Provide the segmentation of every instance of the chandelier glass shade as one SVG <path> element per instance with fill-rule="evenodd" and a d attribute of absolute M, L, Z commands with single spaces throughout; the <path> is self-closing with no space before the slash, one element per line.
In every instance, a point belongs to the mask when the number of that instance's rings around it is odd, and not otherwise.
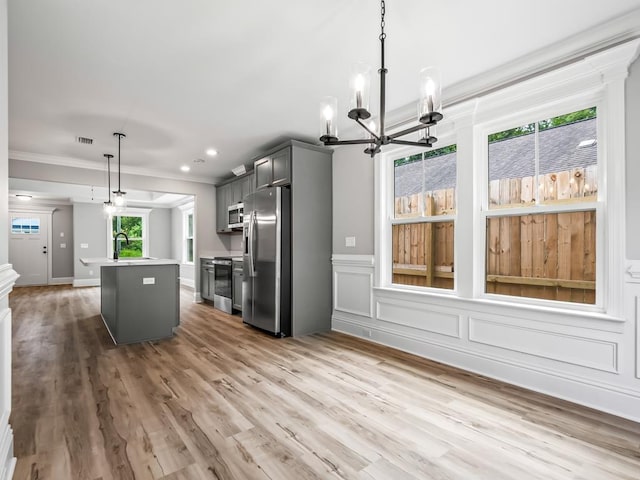
<path fill-rule="evenodd" d="M 350 109 L 347 116 L 356 122 L 366 131 L 364 139 L 341 140 L 338 135 L 337 120 L 338 106 L 336 97 L 323 97 L 320 106 L 320 141 L 326 146 L 359 144 L 368 145 L 363 152 L 373 157 L 381 151 L 381 147 L 390 144 L 396 144 L 430 148 L 437 140 L 434 126 L 443 119 L 440 73 L 436 67 L 423 68 L 419 73 L 419 99 L 417 107 L 417 125 L 389 134 L 385 130 L 386 85 L 385 50 L 385 1 L 381 0 L 381 32 L 379 36 L 381 65 L 378 71 L 380 78 L 379 113 L 377 125 L 372 122 L 363 122 L 372 116 L 369 102 L 371 81 L 371 68 L 365 64 L 359 63 L 353 66 L 350 83 Z M 417 141 L 404 140 L 400 137 L 419 132 Z"/>

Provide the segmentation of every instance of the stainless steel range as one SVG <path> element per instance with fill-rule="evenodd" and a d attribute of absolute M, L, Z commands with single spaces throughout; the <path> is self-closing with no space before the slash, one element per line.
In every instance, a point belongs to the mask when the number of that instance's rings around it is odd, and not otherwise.
<path fill-rule="evenodd" d="M 232 282 L 233 276 L 232 261 L 232 257 L 214 257 L 213 262 L 215 271 L 214 276 L 215 280 L 214 287 L 214 307 L 219 309 L 227 313 L 232 313 L 233 308 L 232 295 Z"/>

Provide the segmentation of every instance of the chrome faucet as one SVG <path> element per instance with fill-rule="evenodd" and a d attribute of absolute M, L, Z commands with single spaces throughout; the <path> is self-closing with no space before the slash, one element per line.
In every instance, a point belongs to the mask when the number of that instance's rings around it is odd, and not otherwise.
<path fill-rule="evenodd" d="M 118 244 L 117 240 L 120 235 L 124 236 L 127 245 L 129 245 L 129 240 L 127 235 L 123 232 L 119 232 L 114 235 L 114 244 L 113 255 L 113 259 L 116 260 L 119 258 L 119 253 Z"/>

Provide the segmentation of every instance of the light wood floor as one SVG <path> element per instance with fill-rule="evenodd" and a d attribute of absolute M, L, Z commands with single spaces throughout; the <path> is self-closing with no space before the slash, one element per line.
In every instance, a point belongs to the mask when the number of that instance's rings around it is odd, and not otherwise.
<path fill-rule="evenodd" d="M 19 458 L 14 479 L 243 479 L 299 480 L 316 478 L 341 479 L 634 479 L 640 479 L 640 424 L 614 417 L 333 332 L 294 339 L 275 339 L 243 325 L 240 320 L 203 305 L 190 303 L 188 292 L 182 292 L 182 325 L 172 340 L 129 346 L 114 347 L 99 317 L 99 288 L 38 287 L 15 289 L 9 300 L 13 311 L 13 408 L 11 422 L 15 436 L 15 455 Z"/>

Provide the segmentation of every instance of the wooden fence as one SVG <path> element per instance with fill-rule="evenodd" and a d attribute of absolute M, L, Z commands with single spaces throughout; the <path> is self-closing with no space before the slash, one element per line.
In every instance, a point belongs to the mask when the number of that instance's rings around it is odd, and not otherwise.
<path fill-rule="evenodd" d="M 490 217 L 487 221 L 486 291 L 492 293 L 595 304 L 596 226 L 595 210 L 590 211 L 513 216 Z M 396 225 L 392 227 L 393 251 L 393 283 L 453 289 L 454 261 L 453 250 L 454 226 L 453 221 Z M 538 187 L 542 203 L 568 203 L 595 200 L 597 193 L 597 167 L 593 166 L 539 176 Z M 506 215 L 510 206 L 528 206 L 535 202 L 535 177 L 526 177 L 521 179 L 503 179 L 489 182 L 489 206 L 503 208 Z M 418 216 L 423 208 L 426 216 L 455 213 L 455 193 L 452 189 L 424 193 L 422 206 L 420 194 L 395 199 L 395 218 Z"/>

